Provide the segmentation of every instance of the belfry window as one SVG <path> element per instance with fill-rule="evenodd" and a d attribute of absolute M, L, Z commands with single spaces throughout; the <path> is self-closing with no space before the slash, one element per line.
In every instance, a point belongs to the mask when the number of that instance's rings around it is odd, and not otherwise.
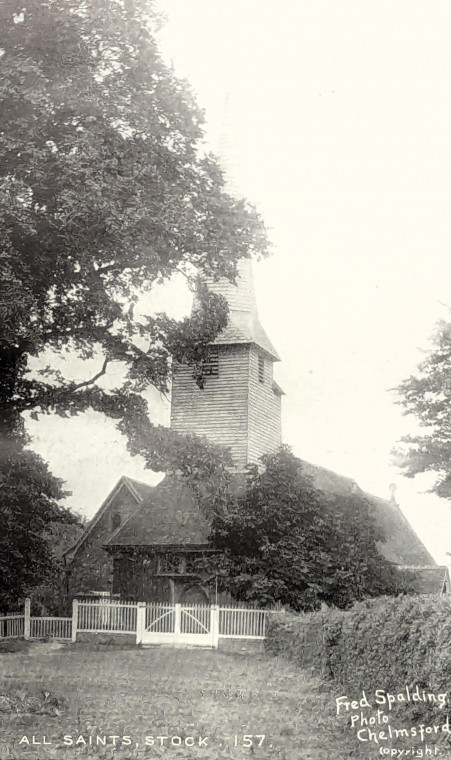
<path fill-rule="evenodd" d="M 258 376 L 259 382 L 264 383 L 265 377 L 265 361 L 263 356 L 259 355 L 258 358 Z"/>
<path fill-rule="evenodd" d="M 217 376 L 219 373 L 219 358 L 218 351 L 211 351 L 206 358 L 202 363 L 202 374 L 205 376 Z"/>
<path fill-rule="evenodd" d="M 217 349 L 216 351 L 210 351 L 205 359 L 198 364 L 194 369 L 193 376 L 198 387 L 203 390 L 205 386 L 206 377 L 218 376 L 219 372 L 219 357 Z"/>

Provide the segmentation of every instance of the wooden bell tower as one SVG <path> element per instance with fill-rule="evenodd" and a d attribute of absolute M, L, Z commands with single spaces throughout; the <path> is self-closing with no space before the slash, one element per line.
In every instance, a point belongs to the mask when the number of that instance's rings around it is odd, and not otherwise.
<path fill-rule="evenodd" d="M 212 442 L 231 449 L 235 466 L 239 472 L 249 463 L 257 463 L 263 454 L 274 452 L 281 444 L 281 397 L 283 393 L 273 378 L 273 364 L 280 359 L 259 321 L 253 283 L 252 265 L 250 260 L 242 259 L 239 264 L 239 270 L 236 285 L 225 279 L 207 283 L 210 290 L 225 297 L 229 306 L 228 324 L 212 344 L 209 358 L 204 367 L 203 388 L 199 388 L 191 367 L 176 364 L 173 369 L 171 416 L 171 427 L 176 431 L 204 436 Z"/>

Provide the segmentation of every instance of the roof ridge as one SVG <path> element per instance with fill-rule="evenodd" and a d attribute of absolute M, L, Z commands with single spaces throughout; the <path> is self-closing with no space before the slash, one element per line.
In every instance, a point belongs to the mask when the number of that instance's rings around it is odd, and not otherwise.
<path fill-rule="evenodd" d="M 340 478 L 351 481 L 357 485 L 358 485 L 357 481 L 353 477 L 348 475 L 344 475 L 322 465 L 317 464 L 301 458 L 301 463 L 304 463 L 318 469 L 332 474 Z M 358 486 L 363 493 L 363 489 Z M 374 497 L 377 498 L 379 497 Z"/>
<path fill-rule="evenodd" d="M 123 479 L 128 481 L 132 483 L 132 484 L 136 484 L 145 486 L 149 488 L 153 488 L 156 486 L 153 484 L 147 483 L 144 481 L 139 480 L 135 478 L 131 478 L 130 476 L 122 476 Z"/>

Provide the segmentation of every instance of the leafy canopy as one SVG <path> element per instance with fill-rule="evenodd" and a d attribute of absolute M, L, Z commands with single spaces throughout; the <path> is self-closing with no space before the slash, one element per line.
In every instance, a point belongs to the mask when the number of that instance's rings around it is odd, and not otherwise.
<path fill-rule="evenodd" d="M 234 277 L 238 259 L 265 252 L 266 240 L 261 220 L 245 201 L 232 198 L 225 190 L 223 176 L 217 161 L 203 150 L 203 116 L 185 83 L 178 80 L 159 54 L 154 36 L 160 20 L 151 1 L 134 0 L 27 0 L 19 12 L 16 0 L 6 0 L 0 6 L 1 98 L 0 129 L 0 259 L 2 286 L 0 309 L 0 426 L 11 429 L 25 410 L 77 413 L 88 406 L 109 413 L 115 400 L 123 411 L 130 400 L 131 414 L 146 412 L 143 403 L 131 398 L 150 384 L 166 392 L 171 358 L 195 364 L 205 355 L 207 345 L 226 323 L 227 307 L 223 300 L 203 290 L 202 307 L 189 319 L 177 322 L 164 315 L 138 314 L 136 306 L 142 292 L 180 272 L 192 283 L 196 273 Z M 28 358 L 66 349 L 84 359 L 99 357 L 97 370 L 89 380 L 77 384 L 49 366 L 30 376 Z M 104 393 L 97 382 L 113 361 L 126 366 L 125 382 L 113 392 Z"/>
<path fill-rule="evenodd" d="M 213 518 L 212 544 L 225 555 L 214 558 L 212 568 L 222 588 L 229 590 L 236 598 L 267 605 L 279 601 L 298 610 L 314 610 L 323 602 L 340 607 L 348 607 L 353 601 L 398 591 L 398 578 L 390 563 L 378 551 L 377 542 L 384 539 L 371 517 L 368 501 L 362 495 L 340 496 L 330 499 L 313 487 L 311 478 L 303 472 L 301 460 L 297 459 L 287 447 L 282 447 L 275 455 L 263 457 L 265 468 L 261 473 L 256 467 L 251 468 L 246 485 L 227 499 L 218 500 Z"/>
<path fill-rule="evenodd" d="M 397 403 L 402 406 L 405 414 L 414 417 L 424 431 L 422 435 L 409 435 L 402 438 L 402 443 L 394 452 L 397 464 L 403 469 L 406 476 L 411 478 L 421 473 L 433 472 L 437 476 L 432 491 L 442 497 L 451 498 L 451 323 L 442 321 L 437 324 L 431 349 L 426 359 L 419 365 L 417 374 L 406 379 L 397 389 L 398 398 Z"/>
<path fill-rule="evenodd" d="M 203 467 L 214 468 L 217 453 L 192 438 L 184 443 L 173 432 L 151 425 L 141 391 L 150 384 L 162 392 L 167 390 L 171 358 L 197 365 L 227 318 L 226 302 L 202 289 L 199 311 L 179 323 L 165 315 L 139 314 L 138 305 L 142 294 L 180 272 L 193 285 L 197 274 L 234 277 L 239 258 L 265 253 L 266 240 L 262 222 L 248 203 L 228 196 L 217 160 L 203 151 L 203 116 L 188 88 L 161 59 L 154 36 L 161 20 L 150 0 L 4 0 L 0 4 L 0 279 L 0 519 L 7 528 L 0 536 L 1 603 L 15 599 L 55 570 L 47 537 L 55 519 L 70 522 L 74 518 L 58 507 L 62 487 L 39 458 L 25 449 L 24 412 L 74 414 L 90 408 L 109 414 L 128 436 L 133 452 L 142 451 L 150 467 L 198 473 Z M 65 353 L 98 363 L 90 379 L 78 383 L 55 369 L 54 355 Z M 113 362 L 125 369 L 124 380 L 111 392 L 98 383 Z"/>
<path fill-rule="evenodd" d="M 0 611 L 13 611 L 17 602 L 46 580 L 57 578 L 59 565 L 54 552 L 54 540 L 49 540 L 48 534 L 63 531 L 70 531 L 80 524 L 79 518 L 57 503 L 65 495 L 60 481 L 51 475 L 47 467 L 37 455 L 30 451 L 14 450 L 13 454 L 5 461 L 0 462 L 0 517 L 2 527 L 0 533 Z"/>

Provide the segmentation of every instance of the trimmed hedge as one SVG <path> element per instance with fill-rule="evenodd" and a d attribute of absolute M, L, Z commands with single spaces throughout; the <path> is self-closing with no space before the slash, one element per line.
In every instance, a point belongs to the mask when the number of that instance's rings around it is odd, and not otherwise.
<path fill-rule="evenodd" d="M 289 658 L 304 668 L 312 668 L 316 674 L 334 681 L 342 687 L 343 692 L 355 698 L 364 690 L 372 696 L 377 689 L 396 694 L 407 686 L 412 690 L 417 687 L 436 694 L 449 691 L 447 713 L 450 709 L 451 697 L 451 600 L 445 597 L 422 596 L 404 597 L 384 597 L 359 603 L 348 611 L 330 610 L 301 615 L 287 614 L 273 617 L 269 625 L 265 645 L 267 651 Z M 414 719 L 429 717 L 435 706 L 422 701 L 402 706 L 404 714 Z"/>

